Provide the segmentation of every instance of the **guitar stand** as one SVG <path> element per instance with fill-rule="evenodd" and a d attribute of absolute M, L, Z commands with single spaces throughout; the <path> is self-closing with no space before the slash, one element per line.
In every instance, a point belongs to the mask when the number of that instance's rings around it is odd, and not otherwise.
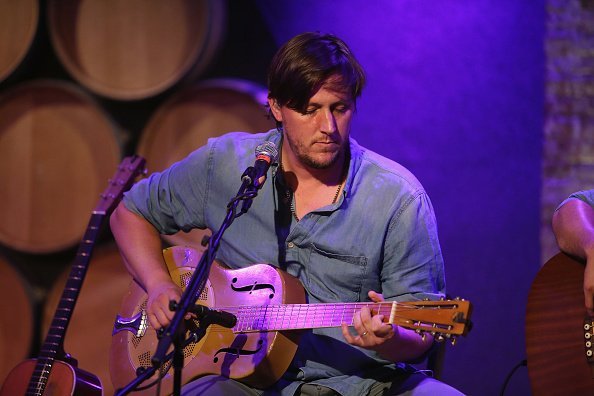
<path fill-rule="evenodd" d="M 242 183 L 236 196 L 228 203 L 226 216 L 219 230 L 211 236 L 208 242 L 208 246 L 190 280 L 178 303 L 170 302 L 170 309 L 174 310 L 175 314 L 169 325 L 162 334 L 159 340 L 156 351 L 151 360 L 152 366 L 141 373 L 129 384 L 116 392 L 117 396 L 126 395 L 135 389 L 143 382 L 149 378 L 166 362 L 173 359 L 174 375 L 174 390 L 173 395 L 180 396 L 181 386 L 181 375 L 184 357 L 183 348 L 189 344 L 200 340 L 206 332 L 206 328 L 211 324 L 219 324 L 226 327 L 234 327 L 236 319 L 231 313 L 213 310 L 194 303 L 204 288 L 223 234 L 236 218 L 246 213 L 262 184 L 254 185 L 255 167 L 248 167 L 241 177 Z M 189 312 L 202 317 L 198 331 L 191 334 L 190 338 L 184 339 L 186 331 L 184 322 L 185 314 Z M 240 212 L 236 213 L 239 202 L 243 202 Z M 174 350 L 167 355 L 167 350 L 173 344 Z"/>

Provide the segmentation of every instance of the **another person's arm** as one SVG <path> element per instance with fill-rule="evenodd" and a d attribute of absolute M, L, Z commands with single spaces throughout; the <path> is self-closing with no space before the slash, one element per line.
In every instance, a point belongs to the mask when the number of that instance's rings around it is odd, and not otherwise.
<path fill-rule="evenodd" d="M 594 315 L 594 208 L 587 203 L 577 198 L 569 199 L 557 209 L 553 216 L 553 231 L 560 249 L 565 252 L 586 259 L 586 266 L 584 274 L 584 283 L 585 305 L 590 315 Z"/>

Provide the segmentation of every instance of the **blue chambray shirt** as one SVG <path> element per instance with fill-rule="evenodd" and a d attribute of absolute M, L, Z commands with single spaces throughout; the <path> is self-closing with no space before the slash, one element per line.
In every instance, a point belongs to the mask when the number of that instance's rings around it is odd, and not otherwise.
<path fill-rule="evenodd" d="M 387 300 L 409 301 L 426 298 L 437 299 L 445 294 L 444 269 L 433 208 L 428 196 L 416 178 L 402 166 L 362 147 L 350 138 L 350 162 L 344 189 L 337 202 L 305 215 L 298 223 L 292 218 L 281 173 L 275 165 L 269 169 L 268 178 L 246 214 L 236 219 L 224 234 L 216 258 L 231 268 L 242 268 L 254 263 L 269 263 L 286 271 L 301 280 L 310 303 L 368 301 L 367 292 L 372 290 L 382 293 Z M 169 234 L 194 228 L 219 229 L 226 215 L 226 205 L 238 192 L 243 171 L 254 163 L 256 146 L 267 140 L 276 144 L 280 151 L 283 135 L 275 130 L 260 134 L 232 133 L 213 139 L 178 163 L 137 183 L 124 197 L 126 207 L 148 219 L 161 233 Z M 385 361 L 375 352 L 348 345 L 345 341 L 340 328 L 319 328 L 307 333 L 301 338 L 298 351 L 285 377 L 282 394 L 292 394 L 303 381 L 327 386 L 344 395 L 365 395 L 376 381 L 385 381 L 404 368 L 404 364 Z"/>

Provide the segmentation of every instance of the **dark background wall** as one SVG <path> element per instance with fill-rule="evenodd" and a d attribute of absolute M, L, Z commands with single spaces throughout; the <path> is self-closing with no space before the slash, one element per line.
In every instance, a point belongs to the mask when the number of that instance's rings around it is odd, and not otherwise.
<path fill-rule="evenodd" d="M 405 165 L 419 178 L 431 196 L 436 212 L 447 269 L 448 293 L 473 301 L 473 330 L 454 347 L 448 347 L 443 379 L 469 395 L 496 395 L 514 366 L 526 357 L 524 347 L 524 320 L 526 301 L 531 282 L 543 260 L 539 252 L 541 168 L 541 155 L 544 103 L 544 57 L 545 6 L 543 1 L 430 1 L 352 0 L 339 2 L 306 0 L 292 1 L 254 0 L 228 2 L 226 36 L 223 46 L 201 78 L 238 77 L 264 84 L 266 66 L 278 46 L 297 33 L 314 30 L 338 34 L 349 44 L 368 73 L 368 85 L 359 104 L 351 134 L 363 145 Z M 180 86 L 145 100 L 121 102 L 90 93 L 130 136 L 125 152 L 132 153 L 139 135 L 151 113 Z M 42 21 L 41 39 L 36 52 L 35 66 L 25 69 L 3 82 L 0 89 L 5 90 L 39 76 L 75 81 L 60 65 L 47 39 Z M 54 277 L 45 263 L 52 260 L 63 262 L 72 255 L 71 251 L 49 256 L 21 256 L 6 246 L 6 253 L 22 263 L 22 271 L 34 283 L 47 287 Z M 512 378 L 506 395 L 530 394 L 526 369 L 522 367 Z"/>

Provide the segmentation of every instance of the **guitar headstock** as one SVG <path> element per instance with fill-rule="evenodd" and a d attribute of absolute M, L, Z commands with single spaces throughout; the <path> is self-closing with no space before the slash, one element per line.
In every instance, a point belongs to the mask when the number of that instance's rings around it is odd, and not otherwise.
<path fill-rule="evenodd" d="M 134 155 L 134 156 L 125 157 L 120 164 L 114 176 L 109 181 L 107 189 L 100 195 L 100 199 L 93 212 L 95 214 L 107 214 L 111 213 L 119 202 L 124 192 L 128 190 L 132 185 L 137 177 L 145 172 L 145 159 L 142 157 Z"/>
<path fill-rule="evenodd" d="M 470 317 L 472 310 L 471 302 L 457 298 L 452 300 L 440 300 L 434 301 L 428 300 L 398 303 L 395 316 L 391 322 L 400 326 L 414 330 L 420 334 L 432 334 L 438 342 L 448 338 L 454 344 L 457 336 L 464 336 L 470 331 L 472 324 Z"/>

